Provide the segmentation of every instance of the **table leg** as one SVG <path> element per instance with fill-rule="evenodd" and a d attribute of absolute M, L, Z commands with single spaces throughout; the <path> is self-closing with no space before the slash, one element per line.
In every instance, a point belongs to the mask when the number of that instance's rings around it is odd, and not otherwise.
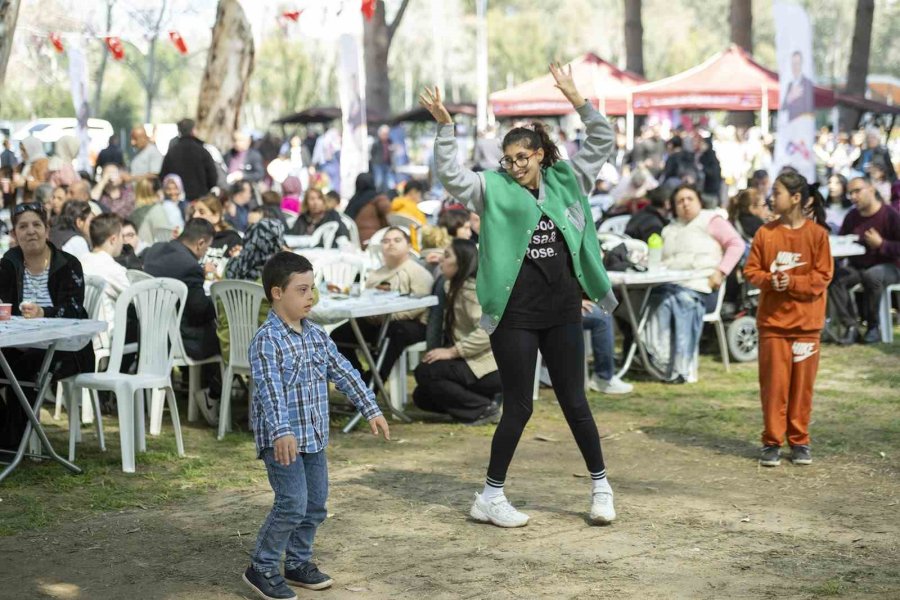
<path fill-rule="evenodd" d="M 385 400 L 391 413 L 396 417 L 407 422 L 412 422 L 406 414 L 392 406 L 379 372 L 383 357 L 383 349 L 382 345 L 386 338 L 389 321 L 387 317 L 383 322 L 377 338 L 376 347 L 382 350 L 378 361 L 374 360 L 355 318 L 351 318 L 349 321 L 363 356 L 370 367 L 372 378 L 370 382 L 370 389 L 374 389 L 376 396 L 380 392 Z M 361 413 L 357 413 L 345 427 L 342 431 L 348 433 L 353 430 L 362 418 Z"/>
<path fill-rule="evenodd" d="M 630 368 L 636 352 L 640 353 L 641 359 L 647 372 L 657 379 L 666 380 L 665 374 L 654 366 L 649 359 L 645 346 L 641 338 L 641 334 L 646 325 L 647 319 L 647 309 L 651 292 L 654 286 L 647 286 L 642 302 L 639 321 L 635 313 L 629 294 L 627 285 L 623 283 L 619 287 L 622 294 L 627 317 L 632 327 L 633 335 L 632 345 L 627 354 L 623 366 L 617 374 L 620 378 L 624 376 Z"/>
<path fill-rule="evenodd" d="M 55 342 L 49 346 L 46 352 L 36 385 L 37 396 L 34 408 L 32 408 L 1 349 L 0 352 L 0 367 L 8 380 L 9 384 L 26 414 L 29 422 L 25 430 L 17 452 L 13 460 L 0 474 L 0 482 L 7 477 L 20 463 L 24 455 L 32 430 L 36 433 L 52 458 L 74 473 L 83 473 L 80 468 L 58 455 L 53 448 L 35 412 L 39 413 L 45 395 L 50 382 L 50 376 L 49 369 L 56 346 Z"/>

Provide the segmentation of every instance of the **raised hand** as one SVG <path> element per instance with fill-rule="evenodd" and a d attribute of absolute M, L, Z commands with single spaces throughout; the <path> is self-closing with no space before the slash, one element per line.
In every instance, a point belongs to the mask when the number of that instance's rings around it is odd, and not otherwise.
<path fill-rule="evenodd" d="M 453 120 L 442 101 L 440 90 L 436 85 L 432 90 L 426 86 L 419 97 L 420 104 L 429 111 L 429 112 L 439 124 L 452 124 Z"/>
<path fill-rule="evenodd" d="M 579 93 L 574 82 L 571 65 L 564 66 L 558 63 L 550 63 L 549 67 L 550 71 L 556 82 L 555 86 L 560 90 L 573 105 L 577 107 L 583 104 L 585 100 Z"/>

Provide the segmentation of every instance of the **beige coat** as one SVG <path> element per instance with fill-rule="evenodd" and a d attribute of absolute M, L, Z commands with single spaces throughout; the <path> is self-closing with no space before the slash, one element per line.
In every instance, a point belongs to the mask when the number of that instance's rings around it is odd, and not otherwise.
<path fill-rule="evenodd" d="M 409 294 L 413 296 L 426 296 L 431 294 L 434 283 L 432 275 L 414 259 L 407 259 L 398 267 L 394 269 L 384 266 L 367 274 L 366 283 L 366 288 L 375 288 L 387 283 L 391 290 L 403 294 Z M 402 312 L 391 315 L 391 320 L 417 320 L 424 324 L 427 323 L 428 308 L 410 311 Z M 376 317 L 372 320 L 380 321 L 380 318 Z"/>
<path fill-rule="evenodd" d="M 463 285 L 452 308 L 454 312 L 454 325 L 451 337 L 454 343 L 454 347 L 475 375 L 479 379 L 497 370 L 497 366 L 491 350 L 489 335 L 479 324 L 482 316 L 482 309 L 477 299 L 475 278 L 470 278 Z M 449 290 L 449 281 L 444 283 L 445 291 Z"/>

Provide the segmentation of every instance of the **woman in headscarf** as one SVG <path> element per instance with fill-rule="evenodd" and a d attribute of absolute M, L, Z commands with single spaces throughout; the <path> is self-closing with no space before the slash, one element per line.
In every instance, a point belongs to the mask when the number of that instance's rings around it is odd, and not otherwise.
<path fill-rule="evenodd" d="M 75 135 L 64 135 L 56 142 L 55 151 L 55 156 L 50 158 L 48 166 L 49 174 L 49 182 L 55 186 L 68 186 L 74 183 L 80 179 L 73 166 L 73 163 L 79 154 L 80 148 L 80 141 Z"/>
<path fill-rule="evenodd" d="M 163 198 L 163 206 L 171 224 L 181 230 L 184 226 L 184 218 L 185 212 L 189 204 L 186 199 L 183 182 L 180 176 L 174 173 L 170 173 L 164 177 L 162 182 Z"/>
<path fill-rule="evenodd" d="M 49 176 L 49 160 L 44 150 L 43 143 L 37 138 L 33 136 L 28 136 L 20 142 L 20 150 L 22 154 L 25 165 L 21 173 L 26 194 L 30 195 L 36 188 L 39 185 L 46 182 Z"/>
<path fill-rule="evenodd" d="M 254 281 L 261 276 L 262 268 L 271 256 L 285 248 L 284 235 L 284 226 L 278 219 L 264 218 L 248 229 L 243 239 L 243 248 L 237 256 L 228 261 L 225 270 L 225 278 L 230 279 L 241 279 Z"/>
<path fill-rule="evenodd" d="M 356 222 L 360 238 L 364 246 L 375 232 L 388 226 L 387 216 L 391 210 L 391 201 L 383 194 L 379 194 L 376 190 L 372 173 L 361 173 L 357 176 L 355 192 L 351 198 L 344 213 Z"/>

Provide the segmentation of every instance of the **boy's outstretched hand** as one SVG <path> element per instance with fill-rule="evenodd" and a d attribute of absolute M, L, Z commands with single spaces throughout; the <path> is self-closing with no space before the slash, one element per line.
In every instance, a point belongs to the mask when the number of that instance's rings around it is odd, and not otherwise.
<path fill-rule="evenodd" d="M 296 438 L 291 433 L 275 440 L 274 445 L 274 455 L 276 462 L 283 466 L 290 466 L 296 459 L 298 452 L 298 447 Z"/>
<path fill-rule="evenodd" d="M 369 424 L 373 435 L 377 436 L 380 429 L 385 440 L 390 440 L 390 433 L 388 424 L 384 416 L 380 415 L 370 420 Z"/>

